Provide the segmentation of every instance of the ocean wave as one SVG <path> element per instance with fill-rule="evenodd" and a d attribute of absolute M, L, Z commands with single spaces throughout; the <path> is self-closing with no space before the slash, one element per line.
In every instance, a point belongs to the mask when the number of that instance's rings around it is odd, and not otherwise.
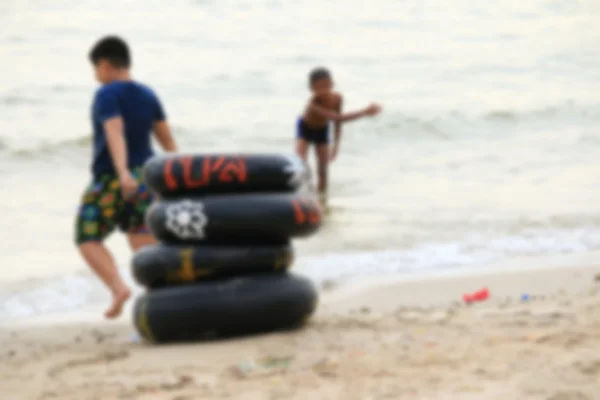
<path fill-rule="evenodd" d="M 600 108 L 586 107 L 577 107 L 573 102 L 568 102 L 558 106 L 550 106 L 529 110 L 522 111 L 505 109 L 501 110 L 490 110 L 482 115 L 484 120 L 493 121 L 524 122 L 525 121 L 552 121 L 568 119 L 570 121 L 596 121 L 600 119 Z"/>
<path fill-rule="evenodd" d="M 9 95 L 0 97 L 0 104 L 4 106 L 27 105 L 35 105 L 42 104 L 43 100 L 39 98 L 30 97 L 22 95 Z"/>
<path fill-rule="evenodd" d="M 475 234 L 461 242 L 435 242 L 423 243 L 412 248 L 404 250 L 391 250 L 337 254 L 330 254 L 300 259 L 298 269 L 320 283 L 327 281 L 349 281 L 370 277 L 421 273 L 432 274 L 440 270 L 480 267 L 505 260 L 518 257 L 573 254 L 584 253 L 600 249 L 600 227 L 586 229 L 552 230 L 531 231 L 528 235 L 512 235 L 489 238 Z"/>
<path fill-rule="evenodd" d="M 503 110 L 489 110 L 479 114 L 470 114 L 464 111 L 454 110 L 434 114 L 420 113 L 409 114 L 395 110 L 387 111 L 378 119 L 368 123 L 359 123 L 360 130 L 368 130 L 370 136 L 403 141 L 425 140 L 448 141 L 492 136 L 496 138 L 509 138 L 515 133 L 522 137 L 532 133 L 542 124 L 546 124 L 552 129 L 569 128 L 594 124 L 600 121 L 600 107 L 579 107 L 572 103 L 523 111 L 507 109 Z M 49 141 L 45 138 L 34 138 L 30 140 L 19 140 L 11 141 L 6 138 L 0 138 L 0 153 L 8 153 L 19 158 L 33 158 L 40 155 L 49 155 L 67 150 L 86 148 L 91 145 L 91 134 L 55 141 Z M 173 131 L 181 143 L 195 143 L 197 139 L 196 129 L 184 126 L 174 126 Z M 260 131 L 265 133 L 264 137 L 269 139 L 283 137 L 280 135 L 271 135 L 270 131 L 277 132 L 281 131 L 281 124 L 274 122 L 273 124 L 261 123 Z M 596 144 L 600 139 L 591 133 L 586 133 L 578 140 L 583 144 Z M 226 132 L 234 132 L 233 128 L 225 127 Z M 498 131 L 511 134 L 497 135 Z M 505 129 L 510 124 L 510 130 Z"/>
<path fill-rule="evenodd" d="M 4 153 L 19 159 L 33 159 L 39 156 L 61 154 L 66 151 L 68 152 L 81 149 L 90 149 L 92 144 L 92 134 L 89 133 L 85 135 L 52 141 L 42 138 L 35 138 L 31 140 L 26 140 L 10 141 L 6 138 L 0 137 L 0 154 Z M 195 140 L 198 138 L 191 134 L 194 130 L 189 130 L 173 124 L 171 127 L 174 135 L 180 143 L 185 144 L 189 142 L 187 138 Z"/>
<path fill-rule="evenodd" d="M 586 145 L 600 146 L 600 132 L 599 132 L 595 134 L 593 134 L 589 133 L 580 135 L 579 140 L 580 143 Z"/>
<path fill-rule="evenodd" d="M 17 159 L 35 159 L 39 156 L 59 154 L 65 151 L 69 151 L 78 149 L 89 148 L 92 142 L 91 135 L 87 135 L 58 141 L 54 142 L 42 141 L 38 144 L 31 147 L 10 146 L 5 142 L 0 141 L 0 153 L 4 152 Z"/>
<path fill-rule="evenodd" d="M 373 123 L 369 123 L 369 129 L 374 135 L 387 138 L 392 137 L 409 138 L 413 140 L 441 140 L 446 141 L 465 138 L 486 137 L 491 135 L 497 136 L 498 131 L 516 133 L 522 136 L 534 133 L 537 129 L 546 127 L 553 130 L 596 124 L 600 119 L 600 105 L 596 106 L 579 107 L 572 103 L 568 102 L 560 105 L 550 106 L 527 110 L 499 109 L 493 109 L 477 114 L 472 114 L 466 111 L 454 110 L 433 114 L 422 113 L 406 114 L 402 112 L 388 111 Z"/>

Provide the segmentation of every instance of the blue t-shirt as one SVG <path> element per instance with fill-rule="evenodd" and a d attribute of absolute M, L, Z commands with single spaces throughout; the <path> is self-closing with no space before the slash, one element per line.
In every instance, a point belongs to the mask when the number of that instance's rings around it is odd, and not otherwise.
<path fill-rule="evenodd" d="M 122 117 L 124 124 L 124 132 L 127 149 L 128 168 L 132 169 L 141 166 L 154 154 L 151 145 L 151 136 L 152 126 L 155 121 L 165 120 L 165 114 L 159 99 L 149 87 L 133 81 L 117 81 L 100 87 L 96 92 L 92 108 L 93 140 L 93 155 L 92 172 L 96 180 L 103 174 L 116 174 L 107 142 L 104 126 L 106 120 L 116 117 Z"/>

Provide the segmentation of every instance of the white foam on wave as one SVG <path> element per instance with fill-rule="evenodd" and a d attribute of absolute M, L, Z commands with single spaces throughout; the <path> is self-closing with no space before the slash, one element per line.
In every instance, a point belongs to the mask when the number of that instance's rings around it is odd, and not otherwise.
<path fill-rule="evenodd" d="M 385 251 L 319 255 L 321 256 L 300 259 L 299 269 L 318 282 L 348 280 L 385 275 L 424 273 L 430 274 L 440 269 L 452 269 L 482 266 L 515 257 L 582 253 L 600 249 L 600 228 L 582 228 L 573 230 L 540 231 L 530 230 L 521 234 L 494 238 L 487 238 L 482 235 L 473 235 L 461 243 L 426 243 L 411 249 L 401 251 L 389 250 Z"/>
<path fill-rule="evenodd" d="M 40 287 L 26 290 L 11 294 L 5 297 L 0 305 L 0 317 L 29 317 L 55 311 L 63 311 L 72 309 L 84 304 L 89 298 L 93 288 L 92 281 L 87 277 L 70 275 L 55 280 Z"/>
<path fill-rule="evenodd" d="M 423 274 L 431 275 L 441 271 L 445 272 L 488 265 L 507 259 L 525 256 L 577 254 L 600 249 L 600 228 L 582 228 L 573 230 L 538 231 L 532 230 L 516 235 L 492 238 L 475 235 L 460 243 L 426 243 L 410 249 L 400 251 L 389 250 L 366 252 L 334 253 L 308 257 L 299 257 L 295 271 L 310 277 L 320 286 L 326 281 L 343 282 L 366 278 L 396 275 Z M 99 281 L 90 275 L 66 275 L 39 286 L 13 292 L 0 298 L 0 325 L 14 319 L 75 310 L 84 306 L 108 301 L 108 294 Z M 129 283 L 133 285 L 132 277 L 125 268 L 122 272 Z M 135 292 L 142 292 L 137 286 Z"/>
<path fill-rule="evenodd" d="M 24 290 L 19 290 L 5 296 L 0 296 L 0 325 L 13 318 L 24 318 L 53 313 L 76 310 L 84 305 L 109 301 L 109 296 L 102 284 L 93 276 L 89 274 L 71 274 L 52 280 L 48 283 Z M 142 290 L 133 285 L 133 279 L 125 268 L 121 272 L 125 278 L 126 282 L 135 287 L 134 293 Z"/>

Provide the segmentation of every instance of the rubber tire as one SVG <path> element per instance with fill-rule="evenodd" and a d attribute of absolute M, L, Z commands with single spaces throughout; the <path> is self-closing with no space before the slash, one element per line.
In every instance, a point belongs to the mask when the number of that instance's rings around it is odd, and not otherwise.
<path fill-rule="evenodd" d="M 294 257 L 293 247 L 289 244 L 284 246 L 243 247 L 185 246 L 158 244 L 141 248 L 134 256 L 132 262 L 133 275 L 137 283 L 148 288 L 156 288 L 168 285 L 172 286 L 230 276 L 243 275 L 271 272 L 284 272 L 292 265 Z"/>
<path fill-rule="evenodd" d="M 154 157 L 147 161 L 144 167 L 144 178 L 147 185 L 162 197 L 167 198 L 174 198 L 184 196 L 215 194 L 232 194 L 262 192 L 292 192 L 310 180 L 310 172 L 305 162 L 296 156 L 256 154 L 252 155 L 218 154 L 205 154 L 191 155 L 166 155 Z"/>
<path fill-rule="evenodd" d="M 164 243 L 175 244 L 206 244 L 232 246 L 239 245 L 280 245 L 288 242 L 290 238 L 308 236 L 316 232 L 322 221 L 321 207 L 313 196 L 297 194 L 276 194 L 255 194 L 212 196 L 196 199 L 168 200 L 155 203 L 149 209 L 146 215 L 147 223 L 154 235 Z M 169 228 L 170 221 L 174 226 Z M 172 212 L 172 218 L 167 216 Z"/>
<path fill-rule="evenodd" d="M 181 342 L 223 338 L 296 328 L 301 327 L 316 309 L 318 294 L 313 284 L 306 278 L 288 274 L 269 274 L 247 277 L 240 277 L 222 281 L 201 283 L 152 291 L 137 298 L 134 307 L 134 325 L 143 338 L 154 343 Z"/>

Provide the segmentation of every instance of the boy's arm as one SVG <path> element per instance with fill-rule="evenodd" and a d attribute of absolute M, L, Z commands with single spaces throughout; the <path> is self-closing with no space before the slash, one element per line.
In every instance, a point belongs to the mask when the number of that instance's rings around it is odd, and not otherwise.
<path fill-rule="evenodd" d="M 156 106 L 153 125 L 153 132 L 157 140 L 163 149 L 168 152 L 173 152 L 178 151 L 174 140 L 172 136 L 170 128 L 166 120 L 166 116 L 162 105 L 159 99 L 156 97 Z"/>
<path fill-rule="evenodd" d="M 95 106 L 96 112 L 103 126 L 108 147 L 114 168 L 120 178 L 126 176 L 128 172 L 127 145 L 124 136 L 124 123 L 121 115 L 121 111 L 116 96 L 112 91 L 105 89 L 101 89 L 96 93 Z"/>
<path fill-rule="evenodd" d="M 334 141 L 330 156 L 330 161 L 333 161 L 337 156 L 339 149 L 340 142 L 341 138 L 342 122 L 340 121 L 335 121 L 334 126 Z M 338 104 L 336 110 L 339 115 L 342 115 L 342 108 L 343 98 L 340 96 Z"/>
<path fill-rule="evenodd" d="M 121 116 L 117 116 L 104 120 L 104 128 L 108 146 L 115 170 L 120 177 L 128 172 L 127 147 L 124 137 L 124 125 Z"/>
<path fill-rule="evenodd" d="M 131 174 L 128 168 L 127 151 L 127 145 L 124 136 L 124 125 L 121 115 L 104 120 L 103 127 L 104 126 L 107 143 L 116 172 L 117 172 L 122 194 L 124 199 L 129 199 L 135 195 L 138 189 L 138 184 Z"/>
<path fill-rule="evenodd" d="M 341 138 L 342 122 L 343 121 L 335 121 L 334 126 L 334 145 L 338 145 Z M 339 101 L 336 110 L 338 114 L 338 115 L 342 115 L 343 99 L 341 95 L 340 96 Z"/>
<path fill-rule="evenodd" d="M 153 131 L 155 136 L 157 140 L 160 144 L 163 149 L 168 152 L 176 152 L 177 148 L 174 140 L 172 136 L 171 131 L 168 124 L 165 119 L 160 121 L 155 121 L 153 125 Z"/>
<path fill-rule="evenodd" d="M 361 118 L 372 114 L 371 107 L 367 107 L 366 109 L 358 111 L 345 114 L 330 110 L 324 107 L 317 104 L 313 99 L 308 106 L 309 110 L 327 119 L 335 121 L 340 123 L 347 122 Z"/>

